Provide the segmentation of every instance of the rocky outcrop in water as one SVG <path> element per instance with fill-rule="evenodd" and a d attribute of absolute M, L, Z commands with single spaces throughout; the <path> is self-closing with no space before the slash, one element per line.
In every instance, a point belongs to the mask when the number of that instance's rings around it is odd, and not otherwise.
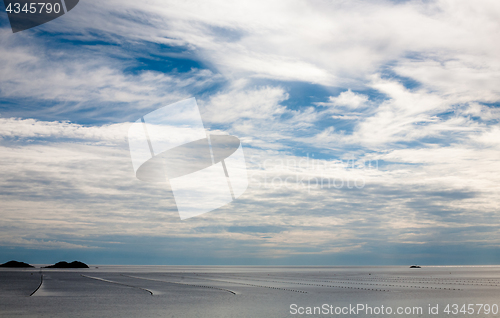
<path fill-rule="evenodd" d="M 12 261 L 7 262 L 3 264 L 0 264 L 0 267 L 9 268 L 31 268 L 35 267 L 31 265 L 23 262 L 20 262 L 12 260 Z"/>
<path fill-rule="evenodd" d="M 88 268 L 90 267 L 86 264 L 82 262 L 76 261 L 74 261 L 70 263 L 63 261 L 57 263 L 56 264 L 44 267 L 45 268 Z"/>

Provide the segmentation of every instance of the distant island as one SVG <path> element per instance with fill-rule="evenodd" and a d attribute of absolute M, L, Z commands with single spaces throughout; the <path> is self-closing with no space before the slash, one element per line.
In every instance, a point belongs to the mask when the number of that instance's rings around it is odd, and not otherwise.
<path fill-rule="evenodd" d="M 422 267 L 417 265 L 414 265 L 410 266 L 410 268 L 420 268 Z"/>
<path fill-rule="evenodd" d="M 31 265 L 23 262 L 20 262 L 12 260 L 12 261 L 7 262 L 3 264 L 0 264 L 0 267 L 9 268 L 31 268 L 35 267 Z"/>
<path fill-rule="evenodd" d="M 56 264 L 44 267 L 42 268 L 88 268 L 90 267 L 86 264 L 82 262 L 76 261 L 74 261 L 70 263 L 63 261 L 57 263 Z"/>

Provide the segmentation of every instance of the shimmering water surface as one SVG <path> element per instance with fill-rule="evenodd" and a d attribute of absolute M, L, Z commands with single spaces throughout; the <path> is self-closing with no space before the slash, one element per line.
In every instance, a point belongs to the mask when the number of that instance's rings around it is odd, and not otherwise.
<path fill-rule="evenodd" d="M 420 269 L 411 269 L 407 267 L 253 267 L 231 266 L 91 266 L 91 269 L 0 269 L 0 317 L 245 317 L 332 317 L 336 316 L 387 317 L 498 317 L 500 314 L 485 313 L 485 306 L 478 314 L 479 304 L 488 304 L 492 310 L 500 304 L 500 267 L 424 267 Z M 360 306 L 372 307 L 373 313 L 362 310 L 335 314 L 335 309 Z M 392 308 L 393 314 L 375 312 L 382 306 Z M 399 307 L 412 312 L 407 314 L 394 313 Z M 429 306 L 438 308 L 438 314 L 429 314 Z M 316 314 L 307 315 L 307 307 L 316 308 Z M 458 313 L 453 314 L 453 303 L 458 305 Z M 468 309 L 468 313 L 460 312 L 464 303 Z M 443 311 L 449 303 L 450 314 Z M 414 307 L 422 307 L 422 312 L 414 311 Z M 299 307 L 303 307 L 304 315 L 299 314 Z M 324 305 L 328 305 L 330 311 L 326 314 Z M 472 307 L 475 313 L 469 313 Z"/>

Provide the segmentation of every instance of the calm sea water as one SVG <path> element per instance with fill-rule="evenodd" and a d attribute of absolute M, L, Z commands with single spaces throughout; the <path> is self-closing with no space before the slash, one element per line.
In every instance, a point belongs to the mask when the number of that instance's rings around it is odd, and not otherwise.
<path fill-rule="evenodd" d="M 242 317 L 469 317 L 500 317 L 500 267 L 424 267 L 420 269 L 411 269 L 407 267 L 254 267 L 232 266 L 98 266 L 87 269 L 72 270 L 42 269 L 0 269 L 0 317 L 7 317 Z"/>

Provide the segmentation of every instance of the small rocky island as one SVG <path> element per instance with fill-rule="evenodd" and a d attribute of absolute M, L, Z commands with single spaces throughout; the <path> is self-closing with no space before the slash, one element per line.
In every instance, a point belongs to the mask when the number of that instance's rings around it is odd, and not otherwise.
<path fill-rule="evenodd" d="M 31 265 L 23 262 L 20 262 L 12 260 L 12 261 L 7 262 L 3 264 L 0 264 L 0 267 L 7 268 L 31 268 L 35 267 Z"/>
<path fill-rule="evenodd" d="M 57 263 L 56 264 L 44 267 L 45 268 L 88 268 L 90 267 L 86 264 L 82 262 L 76 261 L 74 261 L 70 263 L 63 261 Z"/>

